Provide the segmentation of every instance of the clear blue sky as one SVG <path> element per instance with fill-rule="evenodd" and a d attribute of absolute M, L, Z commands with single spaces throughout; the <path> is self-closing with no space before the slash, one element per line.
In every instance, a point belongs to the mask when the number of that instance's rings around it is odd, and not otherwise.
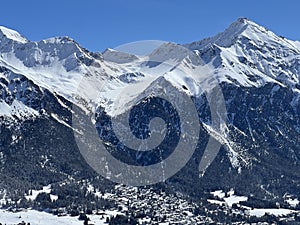
<path fill-rule="evenodd" d="M 108 47 L 112 48 L 125 43 L 142 40 L 159 40 L 185 43 L 211 36 L 223 30 L 231 23 L 240 17 L 246 17 L 264 26 L 278 34 L 294 40 L 300 40 L 299 24 L 300 20 L 300 1 L 296 0 L 276 1 L 266 0 L 240 1 L 221 0 L 217 1 L 189 0 L 127 0 L 75 0 L 71 1 L 65 0 L 38 1 L 34 0 L 17 1 L 13 0 L 1 1 L 0 24 L 18 31 L 29 39 L 35 41 L 55 36 L 69 36 L 76 40 L 84 47 L 92 51 L 102 51 Z"/>

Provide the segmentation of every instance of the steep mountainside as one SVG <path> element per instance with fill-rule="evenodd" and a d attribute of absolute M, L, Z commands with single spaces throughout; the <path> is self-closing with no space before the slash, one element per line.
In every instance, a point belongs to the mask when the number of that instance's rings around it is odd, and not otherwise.
<path fill-rule="evenodd" d="M 114 183 L 98 175 L 84 159 L 78 146 L 78 139 L 91 148 L 96 148 L 98 144 L 90 136 L 83 136 L 84 131 L 97 127 L 97 134 L 105 143 L 111 154 L 122 161 L 134 165 L 151 165 L 169 157 L 178 143 L 181 133 L 179 114 L 172 105 L 156 97 L 159 90 L 169 94 L 178 92 L 179 102 L 187 98 L 192 100 L 196 108 L 199 119 L 199 140 L 195 151 L 185 167 L 163 182 L 154 185 L 154 189 L 160 189 L 196 201 L 207 198 L 207 193 L 216 190 L 228 191 L 233 189 L 240 194 L 248 197 L 248 206 L 263 207 L 267 204 L 284 203 L 287 195 L 300 198 L 300 107 L 299 103 L 300 91 L 300 43 L 279 36 L 247 19 L 241 17 L 224 31 L 210 38 L 184 45 L 171 43 L 165 43 L 146 56 L 138 56 L 109 49 L 102 53 L 90 52 L 68 37 L 58 37 L 36 42 L 31 42 L 15 31 L 0 26 L 0 190 L 4 198 L 12 198 L 18 200 L 30 190 L 51 184 L 53 193 L 60 193 L 57 207 L 76 201 L 78 194 L 84 195 L 78 186 L 83 185 L 87 193 L 89 184 L 104 192 L 112 188 Z M 131 110 L 130 125 L 135 136 L 144 139 L 149 136 L 149 121 L 155 117 L 160 117 L 167 123 L 166 140 L 149 152 L 137 152 L 120 141 L 113 127 L 112 120 L 120 118 Z M 209 135 L 221 145 L 220 151 L 215 153 L 217 157 L 206 164 L 201 159 L 206 157 L 206 147 L 210 142 Z M 109 200 L 102 198 L 96 203 L 102 207 L 112 204 Z M 63 191 L 71 186 L 77 190 L 70 194 Z M 77 204 L 86 204 L 84 197 Z M 188 116 L 191 111 L 185 110 Z M 219 123 L 215 124 L 215 118 Z"/>

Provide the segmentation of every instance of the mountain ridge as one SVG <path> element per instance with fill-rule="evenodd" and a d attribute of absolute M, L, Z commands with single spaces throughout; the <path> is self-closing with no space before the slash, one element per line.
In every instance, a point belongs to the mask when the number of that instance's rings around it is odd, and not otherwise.
<path fill-rule="evenodd" d="M 201 137 L 194 154 L 185 167 L 172 177 L 154 186 L 175 193 L 179 193 L 196 202 L 203 198 L 201 204 L 206 205 L 211 191 L 219 190 L 228 191 L 232 189 L 250 200 L 246 203 L 251 207 L 276 206 L 276 201 L 284 205 L 287 195 L 300 199 L 299 187 L 300 151 L 298 144 L 300 140 L 300 83 L 300 56 L 299 43 L 280 37 L 249 20 L 240 18 L 223 32 L 213 37 L 188 44 L 165 43 L 143 57 L 108 49 L 102 53 L 91 53 L 69 38 L 52 38 L 36 42 L 26 41 L 13 31 L 7 31 L 5 36 L 0 34 L 0 157 L 1 182 L 11 176 L 9 184 L 0 182 L 0 188 L 13 192 L 18 189 L 18 198 L 28 192 L 32 185 L 37 187 L 53 184 L 53 194 L 64 192 L 64 186 L 80 186 L 82 180 L 92 180 L 104 192 L 114 184 L 107 179 L 98 176 L 85 161 L 74 138 L 74 133 L 81 135 L 86 127 L 97 128 L 97 133 L 114 155 L 125 162 L 133 162 L 132 165 L 150 164 L 162 155 L 154 157 L 132 152 L 117 141 L 112 130 L 111 120 L 119 118 L 136 105 L 143 113 L 132 116 L 132 128 L 137 136 L 147 137 L 149 129 L 139 118 L 151 121 L 151 115 L 156 115 L 153 109 L 157 107 L 164 117 L 173 115 L 161 105 L 156 105 L 155 95 L 161 91 L 167 94 L 174 94 L 174 90 L 192 99 L 198 114 L 200 125 L 199 137 Z M 215 159 L 199 173 L 199 163 L 205 152 L 206 145 L 210 136 L 219 142 L 221 147 Z M 223 95 L 226 112 L 220 107 L 221 97 L 212 95 L 216 88 Z M 95 149 L 98 143 L 82 135 L 82 141 Z M 221 122 L 220 126 L 215 126 L 212 116 L 226 114 L 218 118 Z M 174 145 L 177 136 L 171 134 L 169 147 Z M 216 112 L 212 112 L 211 99 L 218 100 L 212 103 Z M 147 107 L 147 102 L 154 104 L 153 108 Z M 70 201 L 75 201 L 77 192 L 73 196 Z M 74 127 L 74 122 L 77 118 L 78 127 Z M 88 120 L 80 120 L 81 115 Z"/>

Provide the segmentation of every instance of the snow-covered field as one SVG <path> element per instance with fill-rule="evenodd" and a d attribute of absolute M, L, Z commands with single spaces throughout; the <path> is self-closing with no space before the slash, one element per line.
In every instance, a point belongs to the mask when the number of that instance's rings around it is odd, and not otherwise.
<path fill-rule="evenodd" d="M 77 217 L 63 216 L 59 217 L 45 212 L 41 212 L 33 210 L 31 210 L 19 212 L 13 213 L 15 212 L 9 212 L 4 210 L 0 210 L 0 223 L 8 225 L 14 225 L 22 222 L 23 221 L 32 225 L 82 225 L 84 221 L 79 221 Z M 101 225 L 105 224 L 106 218 L 108 216 L 114 216 L 121 213 L 119 213 L 115 211 L 105 211 L 105 214 L 103 218 L 101 215 L 95 215 L 87 216 L 91 219 L 90 223 L 96 225 Z"/>
<path fill-rule="evenodd" d="M 252 216 L 261 217 L 265 215 L 266 213 L 269 214 L 277 216 L 282 216 L 290 214 L 294 212 L 293 210 L 287 209 L 283 209 L 269 208 L 267 209 L 263 208 L 255 209 L 257 208 L 250 210 L 249 209 L 249 214 Z"/>
<path fill-rule="evenodd" d="M 224 197 L 227 195 L 224 191 L 220 190 L 218 190 L 211 192 L 212 196 L 219 198 L 217 199 L 207 199 L 208 202 L 212 204 L 222 205 L 226 205 L 230 207 L 234 204 L 238 203 L 242 204 L 242 202 L 244 202 L 248 200 L 248 198 L 244 196 L 238 196 L 234 195 L 234 190 L 227 192 L 228 197 Z M 259 217 L 261 217 L 267 214 L 278 216 L 285 216 L 294 212 L 296 212 L 294 210 L 281 208 L 282 209 L 272 208 L 256 208 L 252 209 L 248 207 L 242 206 L 244 208 L 248 210 L 249 214 L 249 215 Z M 299 203 L 298 199 L 288 199 L 287 201 L 291 206 L 295 206 Z"/>

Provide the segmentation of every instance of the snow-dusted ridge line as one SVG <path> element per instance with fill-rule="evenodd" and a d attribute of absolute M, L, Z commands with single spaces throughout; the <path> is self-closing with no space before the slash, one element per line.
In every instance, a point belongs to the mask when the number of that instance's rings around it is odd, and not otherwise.
<path fill-rule="evenodd" d="M 125 52 L 121 52 L 113 49 L 108 48 L 102 53 L 104 60 L 121 64 L 125 63 L 129 63 L 139 59 L 139 57 L 135 55 L 126 53 Z"/>
<path fill-rule="evenodd" d="M 3 26 L 0 26 L 0 38 L 4 35 L 5 37 L 18 42 L 23 43 L 27 43 L 28 41 L 27 39 L 22 36 L 22 35 L 15 31 L 11 29 L 7 28 Z"/>
<path fill-rule="evenodd" d="M 285 44 L 291 46 L 289 47 L 295 48 L 300 52 L 299 44 L 297 44 L 297 41 L 291 41 L 287 39 L 277 35 L 271 31 L 262 26 L 261 26 L 247 18 L 240 18 L 230 25 L 225 31 L 221 32 L 214 36 L 190 43 L 184 44 L 188 49 L 197 50 L 202 49 L 208 46 L 216 44 L 222 47 L 229 47 L 234 44 L 238 37 L 242 35 L 247 35 L 245 36 L 252 35 L 247 31 L 251 31 L 254 33 L 251 37 L 254 41 L 256 34 L 263 34 L 270 37 L 275 39 L 276 41 L 285 43 Z"/>
<path fill-rule="evenodd" d="M 145 85 L 136 96 L 149 87 L 151 82 L 145 83 L 146 80 L 154 80 L 161 76 L 165 76 L 175 87 L 185 86 L 193 96 L 199 95 L 199 85 L 198 73 L 194 76 L 187 76 L 193 72 L 196 56 L 203 63 L 196 66 L 209 68 L 208 79 L 211 75 L 217 81 L 248 87 L 259 87 L 269 83 L 277 83 L 282 86 L 292 87 L 296 90 L 299 83 L 300 53 L 299 43 L 277 36 L 263 27 L 245 18 L 240 18 L 224 31 L 210 38 L 184 45 L 169 43 L 165 43 L 146 56 L 141 57 L 117 51 L 113 49 L 108 49 L 101 54 L 90 52 L 83 48 L 71 38 L 65 37 L 51 38 L 37 42 L 30 42 L 15 31 L 1 27 L 0 32 L 2 33 L 0 45 L 0 65 L 9 69 L 15 73 L 22 74 L 38 85 L 67 99 L 83 108 L 90 108 L 100 103 L 110 111 L 112 105 L 118 98 L 123 91 L 133 83 Z M 207 79 L 202 84 L 207 87 L 214 84 Z M 84 105 L 76 99 L 82 99 L 90 105 Z M 124 99 L 123 106 L 133 99 Z M 181 70 L 188 71 L 186 75 L 177 71 Z M 113 115 L 119 113 L 111 111 Z M 126 79 L 131 76 L 135 79 Z M 174 67 L 178 69 L 174 73 Z M 13 46 L 12 42 L 17 42 Z"/>

